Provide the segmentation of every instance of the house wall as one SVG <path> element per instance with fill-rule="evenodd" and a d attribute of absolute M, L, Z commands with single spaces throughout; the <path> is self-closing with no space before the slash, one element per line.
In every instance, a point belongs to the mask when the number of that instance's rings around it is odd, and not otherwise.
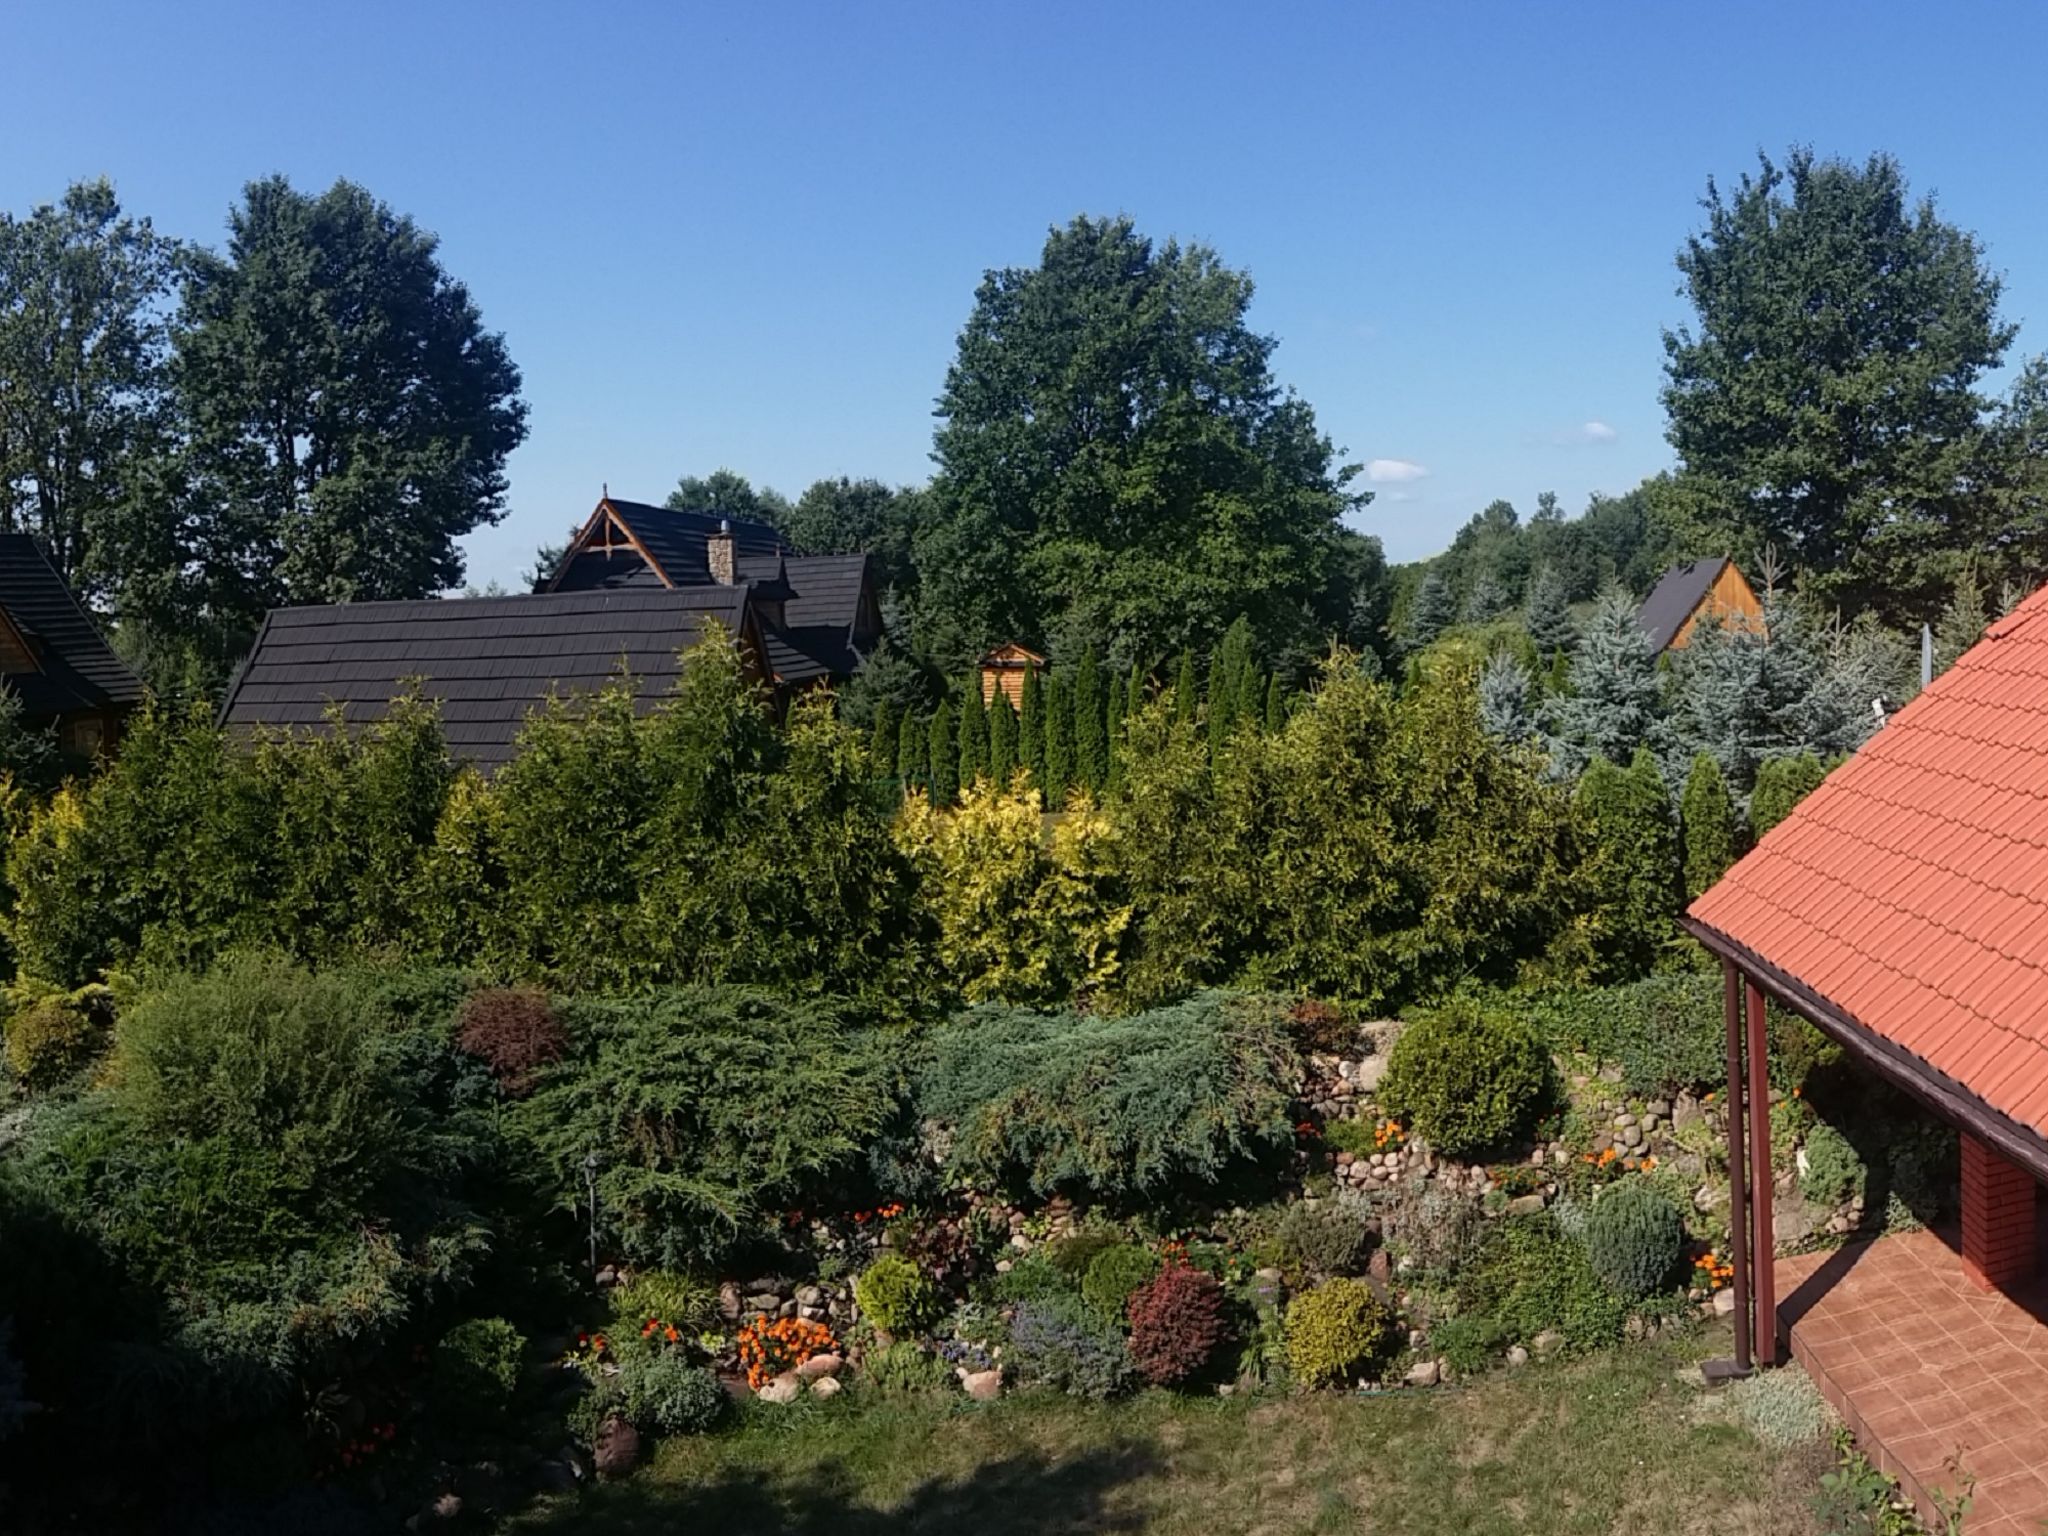
<path fill-rule="evenodd" d="M 1003 667 L 984 665 L 981 671 L 981 684 L 984 706 L 991 704 L 999 687 L 1008 698 L 1013 709 L 1021 711 L 1026 672 L 1032 669 L 1028 664 L 1019 664 Z"/>
<path fill-rule="evenodd" d="M 1693 628 L 1704 617 L 1715 614 L 1724 626 L 1731 627 L 1739 623 L 1761 629 L 1762 611 L 1760 600 L 1732 561 L 1723 568 L 1720 575 L 1670 644 L 1670 649 L 1682 649 L 1688 644 Z"/>

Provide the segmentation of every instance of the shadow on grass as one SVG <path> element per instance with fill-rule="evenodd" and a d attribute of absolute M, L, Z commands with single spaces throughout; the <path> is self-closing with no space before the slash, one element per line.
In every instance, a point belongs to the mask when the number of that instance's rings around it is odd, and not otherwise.
<path fill-rule="evenodd" d="M 1114 1488 L 1155 1475 L 1161 1464 L 1149 1447 L 1125 1447 L 1056 1460 L 1035 1453 L 987 1463 L 961 1479 L 934 1478 L 916 1487 L 901 1503 L 885 1509 L 864 1505 L 856 1478 L 842 1463 L 828 1462 L 776 1481 L 728 1470 L 713 1481 L 689 1485 L 664 1484 L 644 1476 L 558 1505 L 521 1523 L 521 1533 L 560 1533 L 564 1536 L 667 1536 L 679 1531 L 719 1532 L 721 1536 L 763 1536 L 772 1532 L 799 1536 L 901 1536 L 905 1533 L 973 1533 L 977 1536 L 1022 1536 L 1026 1533 L 1137 1531 L 1146 1523 L 1139 1512 L 1112 1513 L 1107 1502 Z"/>

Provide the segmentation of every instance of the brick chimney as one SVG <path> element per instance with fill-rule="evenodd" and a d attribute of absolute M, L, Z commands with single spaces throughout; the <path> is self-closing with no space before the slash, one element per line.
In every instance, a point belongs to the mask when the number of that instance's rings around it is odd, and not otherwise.
<path fill-rule="evenodd" d="M 729 520 L 721 519 L 718 531 L 707 538 L 707 561 L 712 579 L 719 584 L 731 585 L 736 583 L 736 543 Z"/>

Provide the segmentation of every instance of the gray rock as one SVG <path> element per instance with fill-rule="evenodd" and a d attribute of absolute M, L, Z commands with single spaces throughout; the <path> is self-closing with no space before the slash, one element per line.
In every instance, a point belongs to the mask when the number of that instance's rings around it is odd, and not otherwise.
<path fill-rule="evenodd" d="M 1534 1193 L 1510 1200 L 1506 1208 L 1510 1215 L 1522 1216 L 1540 1213 L 1545 1207 L 1545 1197 L 1540 1193 Z"/>
<path fill-rule="evenodd" d="M 1642 1128 L 1634 1123 L 1622 1129 L 1621 1138 L 1625 1145 L 1632 1148 L 1641 1146 L 1644 1138 Z"/>
<path fill-rule="evenodd" d="M 839 1354 L 827 1352 L 812 1356 L 797 1367 L 797 1375 L 806 1382 L 837 1376 L 845 1363 Z"/>
<path fill-rule="evenodd" d="M 802 1391 L 803 1383 L 795 1372 L 787 1372 L 757 1390 L 757 1395 L 761 1401 L 782 1405 L 795 1402 Z"/>
<path fill-rule="evenodd" d="M 1672 1113 L 1672 1107 L 1669 1101 L 1660 1098 L 1649 1101 L 1647 1111 L 1650 1116 L 1657 1118 L 1668 1118 Z"/>
<path fill-rule="evenodd" d="M 1732 1288 L 1722 1288 L 1715 1293 L 1712 1299 L 1712 1305 L 1715 1315 L 1722 1317 L 1732 1316 L 1736 1309 L 1736 1298 Z"/>
<path fill-rule="evenodd" d="M 742 1314 L 742 1302 L 740 1290 L 730 1282 L 720 1285 L 718 1307 L 720 1316 L 727 1322 L 737 1322 Z"/>
<path fill-rule="evenodd" d="M 638 1430 L 625 1418 L 615 1417 L 605 1421 L 599 1432 L 594 1452 L 594 1463 L 599 1476 L 608 1480 L 626 1477 L 637 1467 L 641 1458 L 642 1444 Z"/>
<path fill-rule="evenodd" d="M 798 1288 L 793 1295 L 799 1306 L 814 1307 L 821 1305 L 824 1299 L 824 1292 L 816 1285 L 806 1285 Z"/>
<path fill-rule="evenodd" d="M 1540 1358 L 1548 1357 L 1562 1348 L 1564 1341 L 1562 1334 L 1552 1330 L 1545 1330 L 1537 1335 L 1531 1342 L 1533 1353 Z"/>
<path fill-rule="evenodd" d="M 1526 1365 L 1530 1359 L 1529 1351 L 1524 1346 L 1517 1344 L 1509 1348 L 1506 1355 L 1507 1363 L 1512 1367 L 1520 1367 Z"/>
<path fill-rule="evenodd" d="M 1359 1062 L 1352 1077 L 1353 1084 L 1360 1093 L 1372 1093 L 1380 1086 L 1386 1071 L 1386 1057 L 1377 1055 Z"/>
<path fill-rule="evenodd" d="M 834 1377 L 821 1377 L 811 1382 L 810 1391 L 814 1397 L 827 1400 L 839 1394 L 843 1389 L 842 1383 Z"/>
<path fill-rule="evenodd" d="M 1440 1364 L 1434 1360 L 1420 1361 L 1409 1369 L 1404 1379 L 1408 1385 L 1418 1387 L 1431 1387 L 1438 1384 L 1441 1374 Z"/>
<path fill-rule="evenodd" d="M 962 1379 L 962 1386 L 968 1396 L 975 1401 L 992 1401 L 1001 1396 L 1002 1380 L 1000 1369 L 968 1373 Z"/>

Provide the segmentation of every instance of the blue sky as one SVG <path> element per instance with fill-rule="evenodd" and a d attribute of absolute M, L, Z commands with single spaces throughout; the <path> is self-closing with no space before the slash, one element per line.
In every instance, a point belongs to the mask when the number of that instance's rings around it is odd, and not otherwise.
<path fill-rule="evenodd" d="M 431 230 L 524 371 L 532 435 L 511 461 L 511 516 L 469 540 L 473 578 L 513 581 L 535 546 L 587 512 L 600 490 L 658 500 L 679 474 L 729 466 L 792 494 L 823 474 L 925 479 L 933 399 L 983 269 L 1034 261 L 1047 227 L 1079 213 L 1129 213 L 1148 234 L 1204 241 L 1257 279 L 1254 324 L 1280 338 L 1275 366 L 1382 494 L 1359 520 L 1400 560 L 1433 552 L 1485 501 L 1622 490 L 1669 462 L 1658 404 L 1660 327 L 1685 317 L 1671 264 L 1710 172 L 1727 179 L 1796 141 L 1852 157 L 1887 148 L 1950 217 L 1983 236 L 2026 352 L 2048 349 L 2048 95 L 2039 87 L 2048 9 L 2010 5 L 1102 5 L 537 5 L 362 1 L 326 6 L 65 2 L 0 7 L 0 206 L 20 211 L 98 173 L 168 233 L 213 243 L 243 182 L 274 170 L 311 189 L 348 175 Z"/>

